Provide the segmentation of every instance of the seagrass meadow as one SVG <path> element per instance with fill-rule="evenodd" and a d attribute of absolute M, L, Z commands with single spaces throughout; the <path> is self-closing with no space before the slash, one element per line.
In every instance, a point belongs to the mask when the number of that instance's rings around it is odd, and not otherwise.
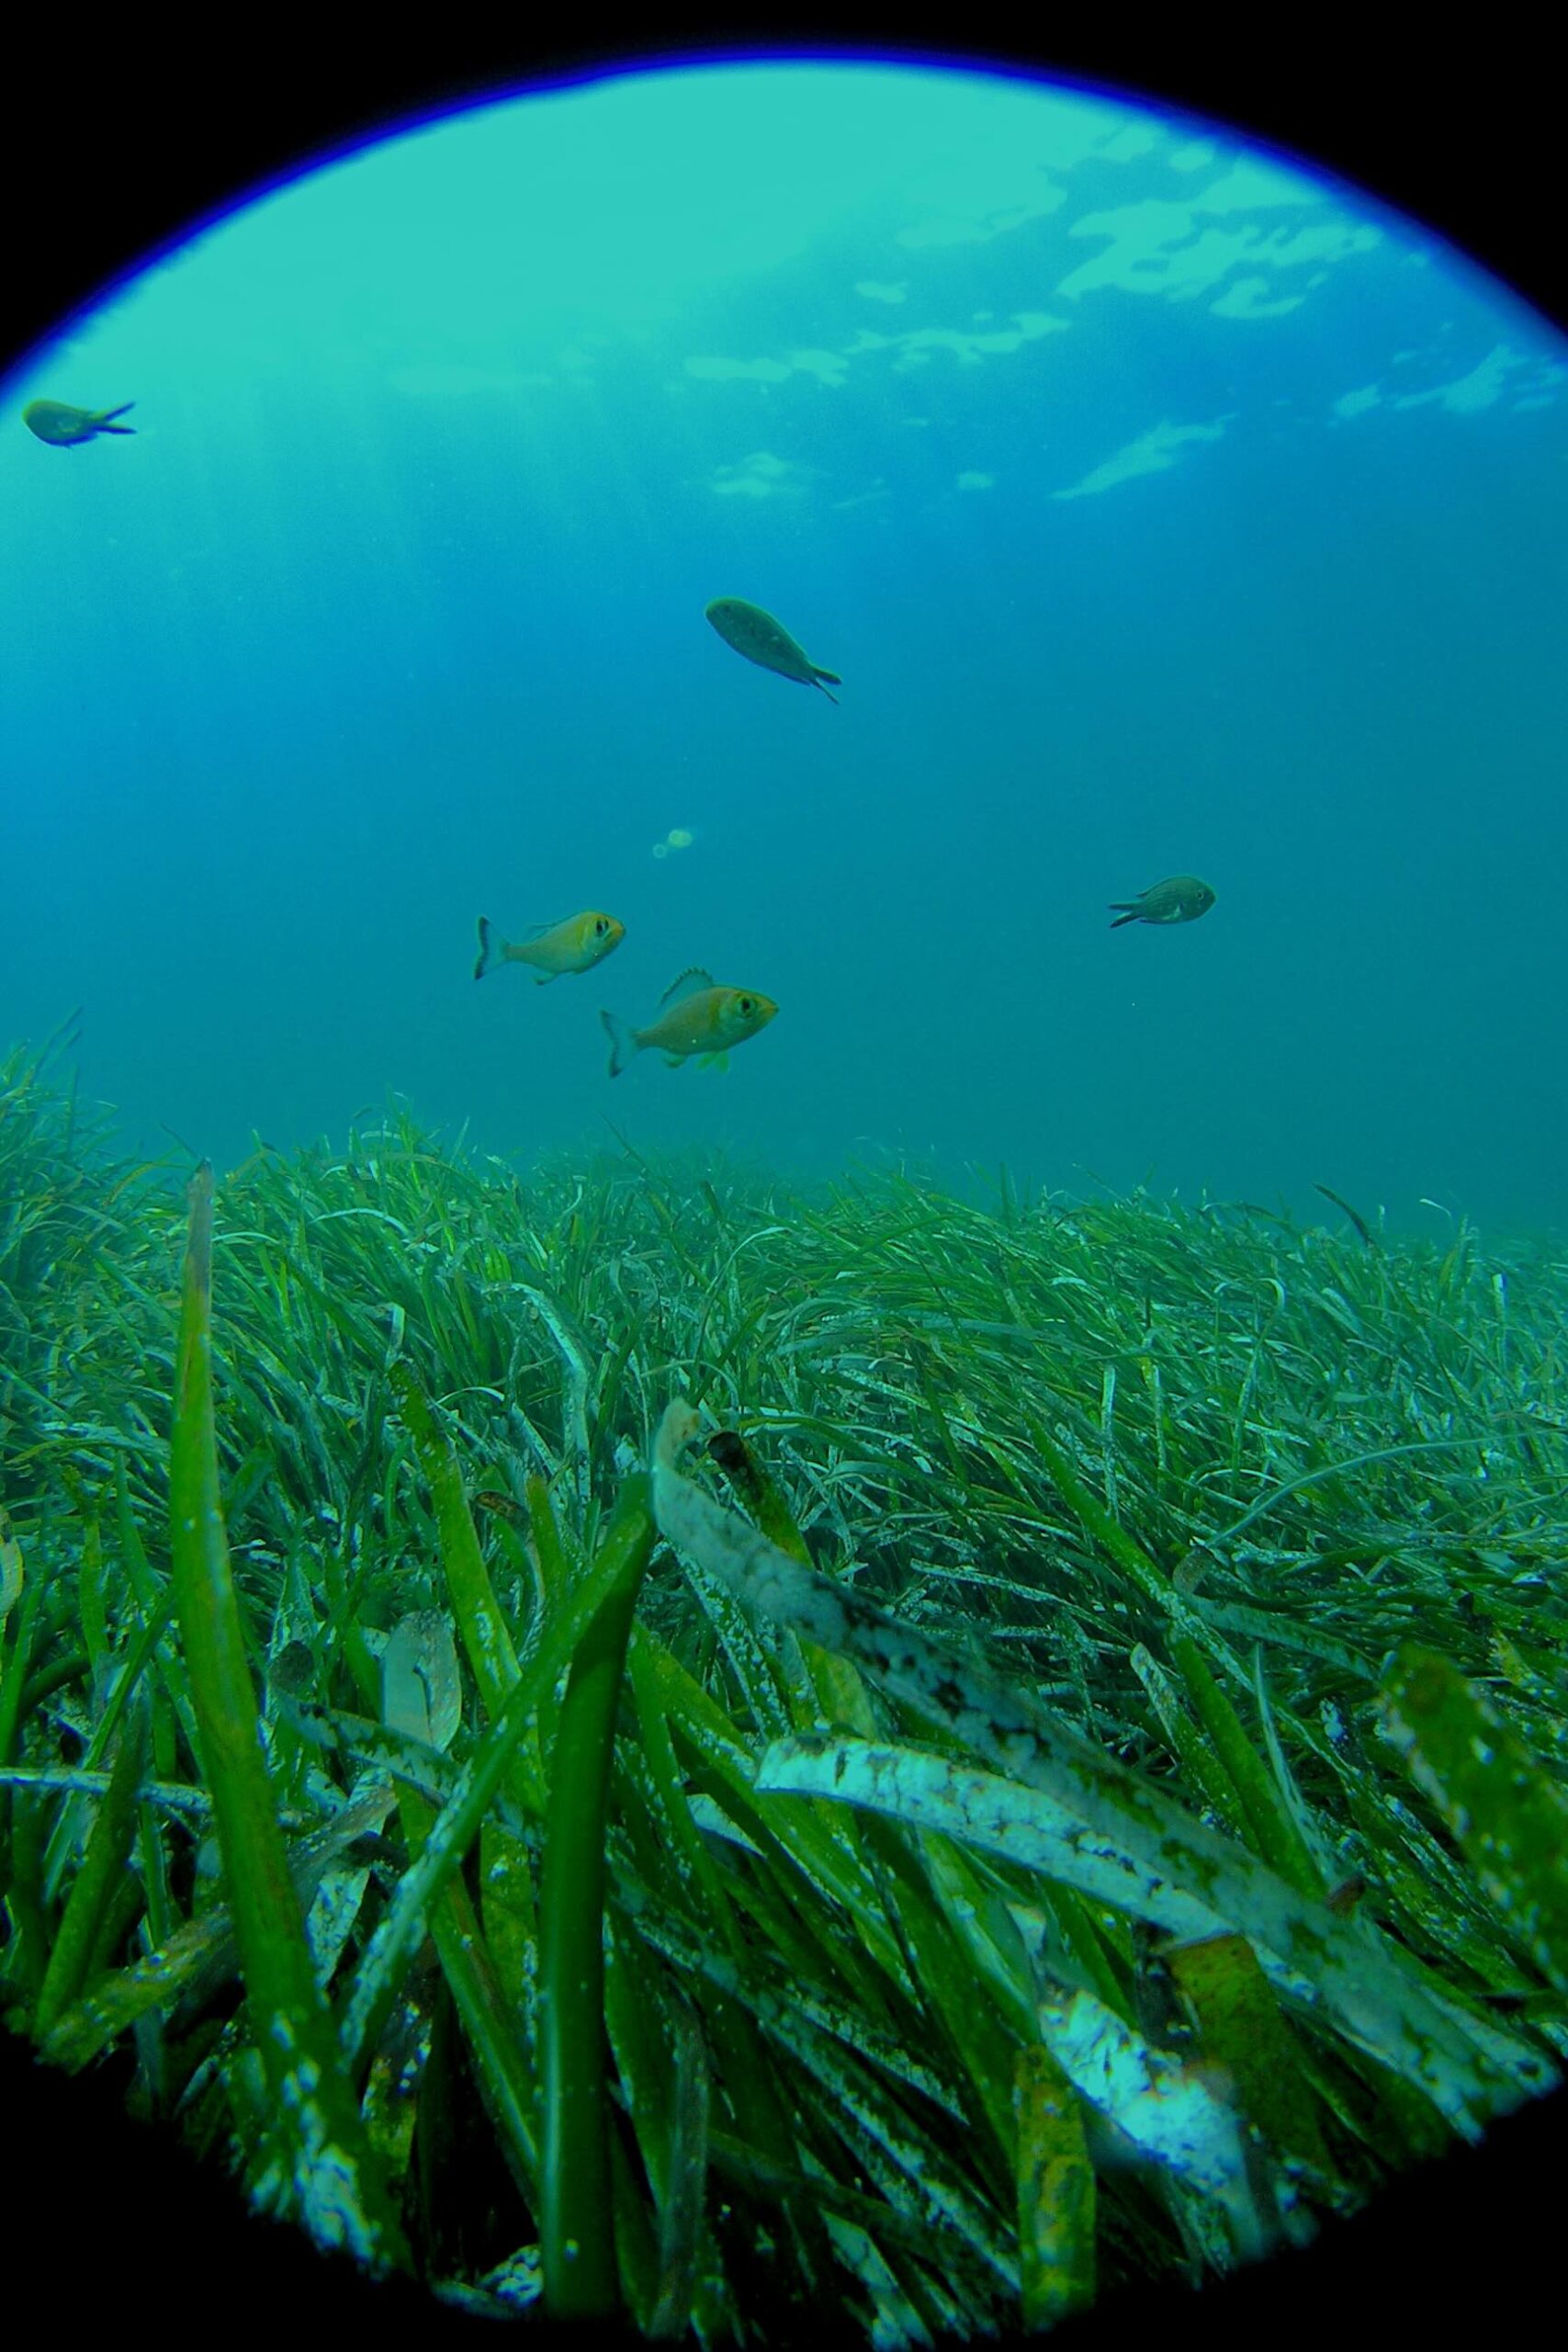
<path fill-rule="evenodd" d="M 624 2315 L 650 2337 L 783 2344 L 827 2312 L 886 2345 L 1046 2324 L 1134 2281 L 1194 2285 L 1337 2224 L 1392 2177 L 1551 2085 L 1568 2051 L 1565 1258 L 1548 1244 L 1402 1240 L 1330 1204 L 1309 1227 L 1254 1207 L 1000 1195 L 984 1209 L 885 1171 L 814 1193 L 630 1152 L 520 1172 L 391 1115 L 342 1148 L 257 1153 L 231 1174 L 129 1166 L 46 1062 L 17 1051 L 0 1069 L 0 1871 L 4 2011 L 60 2069 L 118 2068 L 129 2098 L 313 2235 L 482 2311 Z"/>

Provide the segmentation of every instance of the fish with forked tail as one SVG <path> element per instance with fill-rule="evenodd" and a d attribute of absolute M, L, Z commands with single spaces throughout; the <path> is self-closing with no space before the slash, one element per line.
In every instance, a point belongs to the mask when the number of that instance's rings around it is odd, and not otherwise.
<path fill-rule="evenodd" d="M 1111 929 L 1136 922 L 1167 926 L 1198 920 L 1215 903 L 1215 893 L 1206 883 L 1190 875 L 1168 878 L 1146 890 L 1133 901 L 1111 902 L 1111 910 L 1116 917 Z"/>
<path fill-rule="evenodd" d="M 537 985 L 545 985 L 560 977 L 588 971 L 612 951 L 625 936 L 625 926 L 615 917 L 591 910 L 551 926 L 536 926 L 519 941 L 502 939 L 486 917 L 479 918 L 479 954 L 473 977 L 478 980 L 502 963 L 516 963 L 534 968 Z"/>
<path fill-rule="evenodd" d="M 51 446 L 70 447 L 83 445 L 101 434 L 132 435 L 136 429 L 113 421 L 126 414 L 135 402 L 100 411 L 92 411 L 41 398 L 28 404 L 22 413 L 22 420 L 36 437 Z"/>
<path fill-rule="evenodd" d="M 649 1047 L 662 1051 L 669 1066 L 681 1066 L 690 1057 L 716 1067 L 726 1068 L 729 1049 L 757 1034 L 777 1014 L 775 1001 L 755 991 L 716 985 L 707 971 L 694 967 L 682 974 L 666 992 L 655 1021 L 640 1030 L 606 1011 L 600 1015 L 612 1045 L 609 1076 L 618 1076 L 636 1054 Z"/>
<path fill-rule="evenodd" d="M 832 702 L 838 701 L 827 689 L 843 683 L 838 674 L 812 663 L 795 639 L 765 610 L 739 597 L 721 597 L 707 604 L 705 616 L 725 642 L 749 661 L 795 682 L 815 685 Z"/>

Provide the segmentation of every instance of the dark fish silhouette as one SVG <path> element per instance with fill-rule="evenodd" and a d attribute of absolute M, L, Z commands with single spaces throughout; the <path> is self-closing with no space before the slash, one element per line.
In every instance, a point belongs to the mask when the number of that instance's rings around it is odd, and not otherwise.
<path fill-rule="evenodd" d="M 135 404 L 131 401 L 115 408 L 95 412 L 48 400 L 35 400 L 22 412 L 23 421 L 35 436 L 52 446 L 77 446 L 91 440 L 98 434 L 132 435 L 136 429 L 113 422 Z"/>
<path fill-rule="evenodd" d="M 837 674 L 813 664 L 796 641 L 767 611 L 743 599 L 725 596 L 712 601 L 705 608 L 705 616 L 721 638 L 746 659 L 793 681 L 814 685 L 826 694 L 829 686 L 843 683 Z"/>
<path fill-rule="evenodd" d="M 1160 882 L 1132 901 L 1111 902 L 1115 918 L 1111 929 L 1134 922 L 1166 925 L 1196 921 L 1215 903 L 1215 892 L 1205 883 L 1191 876 L 1178 876 Z"/>

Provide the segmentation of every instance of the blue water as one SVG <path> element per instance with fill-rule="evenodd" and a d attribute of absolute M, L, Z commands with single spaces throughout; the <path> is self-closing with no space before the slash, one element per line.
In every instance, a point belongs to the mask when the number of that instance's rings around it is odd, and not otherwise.
<path fill-rule="evenodd" d="M 394 1093 L 490 1150 L 524 1156 L 608 1143 L 710 1144 L 804 1176 L 903 1154 L 951 1179 L 1005 1161 L 1021 1182 L 1300 1201 L 1318 1181 L 1404 1225 L 1557 1223 L 1562 1216 L 1568 352 L 1548 326 L 1420 230 L 1228 137 L 1102 99 L 902 70 L 755 69 L 637 79 L 516 102 L 422 130 L 262 198 L 131 282 L 7 384 L 0 455 L 1 1039 L 40 1037 L 80 1006 L 82 1091 L 118 1105 L 128 1139 L 240 1159 L 251 1142 L 336 1138 Z M 777 999 L 779 1018 L 718 1076 L 641 1058 L 612 1084 L 600 1006 L 642 1020 L 689 964 Z M 511 932 L 594 906 L 618 915 L 627 940 L 599 970 L 538 989 L 517 969 L 472 980 L 476 917 Z M 840 706 L 738 659 L 703 618 L 720 594 L 761 603 L 843 684 Z M 46 447 L 17 421 L 36 395 L 97 407 L 133 399 L 136 437 Z M 1111 932 L 1108 903 L 1188 871 L 1218 893 L 1199 923 Z"/>

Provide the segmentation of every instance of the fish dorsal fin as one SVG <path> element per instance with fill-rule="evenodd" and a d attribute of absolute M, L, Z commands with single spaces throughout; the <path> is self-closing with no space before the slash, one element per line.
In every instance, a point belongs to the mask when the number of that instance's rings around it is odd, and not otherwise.
<path fill-rule="evenodd" d="M 660 1001 L 660 1010 L 695 994 L 712 989 L 716 985 L 710 973 L 701 967 L 687 967 L 669 988 Z"/>
<path fill-rule="evenodd" d="M 534 941 L 560 927 L 560 923 L 570 919 L 563 918 L 558 922 L 536 923 L 521 929 L 516 935 L 517 943 L 524 944 Z"/>

